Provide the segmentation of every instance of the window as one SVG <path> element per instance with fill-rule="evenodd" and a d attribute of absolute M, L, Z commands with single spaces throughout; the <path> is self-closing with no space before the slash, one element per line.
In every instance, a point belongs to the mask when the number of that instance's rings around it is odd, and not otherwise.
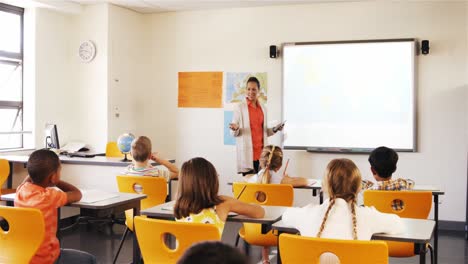
<path fill-rule="evenodd" d="M 23 148 L 23 114 L 23 20 L 24 10 L 25 9 L 0 3 L 0 39 L 0 133 L 0 149 L 4 149 Z"/>

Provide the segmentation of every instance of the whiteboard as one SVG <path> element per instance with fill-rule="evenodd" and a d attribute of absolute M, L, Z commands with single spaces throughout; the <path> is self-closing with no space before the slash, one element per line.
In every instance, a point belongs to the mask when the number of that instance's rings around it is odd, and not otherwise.
<path fill-rule="evenodd" d="M 415 75 L 416 43 L 414 39 L 400 39 L 396 40 L 349 41 L 333 42 L 299 43 L 284 44 L 283 49 L 283 101 L 282 106 L 283 120 L 286 120 L 284 148 L 289 149 L 303 149 L 311 151 L 338 152 L 368 152 L 379 146 L 386 146 L 401 151 L 416 151 L 416 100 Z"/>

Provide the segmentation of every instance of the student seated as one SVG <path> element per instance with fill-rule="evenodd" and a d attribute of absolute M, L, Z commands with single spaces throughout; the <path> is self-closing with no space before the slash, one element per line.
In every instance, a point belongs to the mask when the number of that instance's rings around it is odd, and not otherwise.
<path fill-rule="evenodd" d="M 226 264 L 248 264 L 250 263 L 247 257 L 237 249 L 231 246 L 218 241 L 207 241 L 192 245 L 189 249 L 186 250 L 182 257 L 178 260 L 177 264 L 207 263 Z"/>
<path fill-rule="evenodd" d="M 276 184 L 289 184 L 295 186 L 304 186 L 308 185 L 307 179 L 300 177 L 292 177 L 285 173 L 286 172 L 281 173 L 280 168 L 282 167 L 283 157 L 283 153 L 281 148 L 273 145 L 269 145 L 263 148 L 259 161 L 261 170 L 257 174 L 244 176 L 247 182 L 254 183 L 258 183 L 267 184 L 271 183 Z M 270 248 L 266 246 L 262 250 L 262 257 L 263 263 L 269 263 L 269 254 Z M 262 202 L 266 199 L 265 195 L 260 193 L 257 197 L 258 201 Z"/>
<path fill-rule="evenodd" d="M 71 249 L 60 249 L 59 241 L 56 236 L 57 228 L 57 209 L 67 204 L 79 201 L 82 196 L 81 191 L 71 184 L 60 180 L 61 172 L 61 165 L 58 156 L 52 151 L 45 149 L 33 151 L 27 162 L 27 169 L 29 175 L 17 189 L 16 196 L 14 201 L 15 207 L 34 208 L 40 209 L 44 217 L 45 229 L 44 240 L 33 257 L 30 263 L 92 263 L 96 263 L 95 257 L 85 252 Z M 52 187 L 57 187 L 58 189 Z"/>
<path fill-rule="evenodd" d="M 290 177 L 287 173 L 283 174 L 279 172 L 283 162 L 283 153 L 281 148 L 273 145 L 269 145 L 263 148 L 259 161 L 261 170 L 256 174 L 250 176 L 246 176 L 246 181 L 252 183 L 261 183 L 268 184 L 266 183 L 283 184 L 289 184 L 295 187 L 306 186 L 308 185 L 307 179 L 300 177 Z"/>
<path fill-rule="evenodd" d="M 414 181 L 407 179 L 397 178 L 399 179 L 392 179 L 392 174 L 396 171 L 398 159 L 398 155 L 393 149 L 382 146 L 377 148 L 372 151 L 368 159 L 371 166 L 371 170 L 374 177 L 376 181 L 376 185 L 372 182 L 364 180 L 363 183 L 363 189 L 384 190 L 390 190 L 394 191 L 399 190 L 408 190 L 412 189 L 414 185 Z M 403 205 L 401 200 L 395 200 L 392 205 L 395 210 L 399 210 L 403 209 Z"/>
<path fill-rule="evenodd" d="M 359 170 L 351 160 L 347 159 L 334 159 L 328 164 L 323 181 L 323 188 L 324 192 L 328 193 L 329 198 L 320 205 L 316 205 L 310 204 L 302 208 L 288 208 L 282 216 L 282 221 L 287 225 L 294 227 L 300 231 L 301 235 L 305 236 L 338 239 L 370 240 L 373 234 L 378 233 L 399 233 L 403 231 L 403 225 L 399 216 L 392 214 L 381 213 L 373 207 L 363 207 L 357 206 L 356 202 L 357 196 L 361 188 L 361 175 Z M 336 257 L 328 255 L 323 255 L 323 261 L 329 263 L 335 263 Z"/>
<path fill-rule="evenodd" d="M 151 153 L 152 150 L 151 141 L 148 137 L 144 136 L 140 136 L 133 140 L 131 147 L 131 154 L 133 158 L 132 164 L 127 167 L 124 174 L 129 175 L 151 176 L 162 177 L 167 181 L 178 178 L 179 170 L 175 165 L 168 161 L 159 157 L 158 157 L 157 153 Z M 151 166 L 151 159 L 162 165 L 155 166 Z"/>
<path fill-rule="evenodd" d="M 182 166 L 178 186 L 178 198 L 174 207 L 174 213 L 176 221 L 215 224 L 221 235 L 229 212 L 233 212 L 255 218 L 262 218 L 265 212 L 262 206 L 245 203 L 229 196 L 218 195 L 219 184 L 218 175 L 215 168 L 210 162 L 203 158 L 197 157 L 185 162 Z"/>

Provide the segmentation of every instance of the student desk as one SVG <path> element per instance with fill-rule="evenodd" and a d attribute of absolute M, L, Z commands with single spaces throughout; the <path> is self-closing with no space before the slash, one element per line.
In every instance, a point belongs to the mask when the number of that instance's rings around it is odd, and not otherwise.
<path fill-rule="evenodd" d="M 403 223 L 405 227 L 405 233 L 399 234 L 385 234 L 381 233 L 372 235 L 372 240 L 389 240 L 401 242 L 409 242 L 414 243 L 419 252 L 420 258 L 420 263 L 423 264 L 426 262 L 426 254 L 425 245 L 430 242 L 436 224 L 435 220 L 402 218 Z M 280 221 L 272 225 L 272 230 L 277 230 L 278 237 L 282 233 L 290 233 L 294 234 L 298 233 L 298 230 L 292 227 L 286 225 L 281 221 Z M 280 263 L 280 253 L 278 247 L 278 263 Z"/>
<path fill-rule="evenodd" d="M 233 222 L 250 223 L 257 223 L 262 225 L 262 233 L 264 234 L 271 230 L 272 224 L 280 220 L 283 213 L 289 207 L 277 206 L 262 206 L 265 211 L 265 216 L 262 218 L 253 218 L 242 215 L 228 215 L 227 221 Z M 176 201 L 172 201 L 167 203 L 146 209 L 141 211 L 141 214 L 153 218 L 167 220 L 175 220 L 173 210 L 172 209 Z"/>
<path fill-rule="evenodd" d="M 118 193 L 118 197 L 111 198 L 91 203 L 78 202 L 67 205 L 71 207 L 76 207 L 80 209 L 80 213 L 82 216 L 103 217 L 107 216 L 111 214 L 115 214 L 123 212 L 126 210 L 133 209 L 134 215 L 140 215 L 140 204 L 141 200 L 147 197 L 145 194 L 140 194 Z M 137 263 L 140 259 L 140 252 L 136 238 L 134 235 L 133 242 L 133 263 Z M 1 195 L 0 200 L 6 201 L 13 202 L 15 197 L 15 193 L 10 194 Z"/>

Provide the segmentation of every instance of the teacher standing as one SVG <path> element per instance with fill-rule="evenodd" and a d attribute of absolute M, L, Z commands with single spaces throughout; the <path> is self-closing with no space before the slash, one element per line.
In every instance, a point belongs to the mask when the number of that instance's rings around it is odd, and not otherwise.
<path fill-rule="evenodd" d="M 248 174 L 256 174 L 259 170 L 259 160 L 263 147 L 267 145 L 267 137 L 274 135 L 277 132 L 283 129 L 284 124 L 271 128 L 267 128 L 267 115 L 266 108 L 260 103 L 258 99 L 260 87 L 260 81 L 255 77 L 250 77 L 246 84 L 247 96 L 245 100 L 235 106 L 234 111 L 233 119 L 229 126 L 231 133 L 236 139 L 237 161 L 237 169 L 238 173 L 242 173 L 244 176 Z"/>

